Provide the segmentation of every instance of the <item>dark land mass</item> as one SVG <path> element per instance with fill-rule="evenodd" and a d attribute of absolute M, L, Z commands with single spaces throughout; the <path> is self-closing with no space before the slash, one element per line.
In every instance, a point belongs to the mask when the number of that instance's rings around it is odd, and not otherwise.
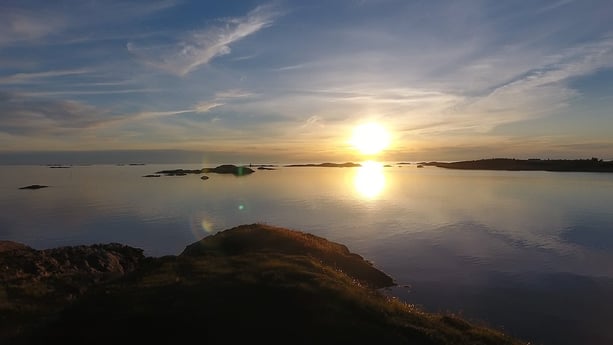
<path fill-rule="evenodd" d="M 430 314 L 382 294 L 378 289 L 395 284 L 392 279 L 346 247 L 306 233 L 259 224 L 250 224 L 220 232 L 188 246 L 178 256 L 144 257 L 141 250 L 116 244 L 57 248 L 39 251 L 14 242 L 0 242 L 0 343 L 15 344 L 104 344 L 119 343 L 166 344 L 193 343 L 193 339 L 204 344 L 271 343 L 278 344 L 523 344 L 495 330 L 469 323 L 453 315 Z"/>
<path fill-rule="evenodd" d="M 227 164 L 225 165 L 221 165 L 214 168 L 190 169 L 182 169 L 164 170 L 156 172 L 156 174 L 163 174 L 167 176 L 184 176 L 188 174 L 218 173 L 219 174 L 231 174 L 237 176 L 242 176 L 251 174 L 256 171 L 248 167 Z"/>
<path fill-rule="evenodd" d="M 531 159 L 526 160 L 503 158 L 496 158 L 494 159 L 486 159 L 469 161 L 449 162 L 425 162 L 420 164 L 451 169 L 490 170 L 531 171 L 546 171 L 569 172 L 613 172 L 613 161 L 605 161 L 596 158 L 588 159 L 564 160 L 553 160 Z"/>
<path fill-rule="evenodd" d="M 279 165 L 271 164 L 249 164 L 249 167 L 276 167 Z"/>
<path fill-rule="evenodd" d="M 148 175 L 143 175 L 143 177 L 161 177 L 161 175 L 157 174 L 146 174 Z"/>
<path fill-rule="evenodd" d="M 72 168 L 69 166 L 49 166 L 49 168 L 57 169 L 61 169 Z"/>
<path fill-rule="evenodd" d="M 191 170 L 181 169 L 174 169 L 172 170 L 164 170 L 156 172 L 156 174 L 163 174 L 167 176 L 184 176 L 188 174 L 202 174 L 204 169 L 195 169 Z"/>
<path fill-rule="evenodd" d="M 341 163 L 330 163 L 326 162 L 328 163 L 312 164 L 296 164 L 286 165 L 286 167 L 361 167 L 361 164 L 351 162 Z"/>
<path fill-rule="evenodd" d="M 396 164 L 400 165 L 409 165 L 412 163 L 408 162 L 400 162 Z"/>
<path fill-rule="evenodd" d="M 258 170 L 277 170 L 276 168 L 261 166 L 257 167 Z"/>
<path fill-rule="evenodd" d="M 20 189 L 24 189 L 33 190 L 45 188 L 49 187 L 45 185 L 44 185 L 35 184 L 31 185 L 18 188 Z"/>

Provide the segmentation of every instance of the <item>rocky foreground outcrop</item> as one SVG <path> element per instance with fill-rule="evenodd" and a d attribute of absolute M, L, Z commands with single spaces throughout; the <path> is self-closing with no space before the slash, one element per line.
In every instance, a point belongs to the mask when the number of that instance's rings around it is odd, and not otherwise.
<path fill-rule="evenodd" d="M 64 247 L 42 250 L 37 250 L 16 242 L 6 241 L 0 241 L 0 283 L 27 283 L 75 276 L 86 277 L 94 283 L 109 277 L 122 275 L 136 269 L 143 258 L 143 250 L 116 243 Z"/>
<path fill-rule="evenodd" d="M 141 250 L 115 244 L 62 248 L 55 250 L 37 251 L 16 243 L 3 243 L 0 262 L 7 271 L 1 277 L 4 291 L 0 291 L 0 343 L 15 344 L 109 344 L 113 343 L 176 344 L 197 342 L 207 344 L 361 344 L 488 345 L 501 344 L 518 345 L 522 343 L 497 331 L 473 325 L 457 317 L 426 313 L 413 306 L 385 296 L 374 288 L 393 285 L 392 279 L 346 247 L 306 233 L 260 224 L 250 224 L 224 231 L 187 246 L 180 255 L 143 259 Z M 68 286 L 77 281 L 70 277 L 81 277 L 88 291 L 69 302 L 43 289 L 61 289 L 67 278 Z M 117 279 L 99 279 L 107 273 L 116 273 Z M 19 282 L 30 282 L 18 288 L 10 288 Z M 98 284 L 86 285 L 98 278 Z M 29 292 L 28 286 L 38 287 Z"/>
<path fill-rule="evenodd" d="M 144 258 L 143 250 L 115 243 L 77 246 L 38 250 L 19 243 L 8 241 L 0 241 L 0 341 L 11 338 L 46 317 L 53 314 L 81 296 L 90 288 L 120 277 L 137 269 Z"/>
<path fill-rule="evenodd" d="M 184 257 L 215 256 L 228 256 L 260 253 L 265 254 L 298 255 L 307 256 L 317 260 L 328 266 L 335 267 L 363 284 L 376 289 L 395 285 L 392 278 L 372 265 L 357 254 L 351 253 L 347 247 L 308 233 L 292 231 L 282 228 L 259 224 L 257 225 L 242 225 L 227 231 L 221 232 L 187 246 L 180 255 Z"/>

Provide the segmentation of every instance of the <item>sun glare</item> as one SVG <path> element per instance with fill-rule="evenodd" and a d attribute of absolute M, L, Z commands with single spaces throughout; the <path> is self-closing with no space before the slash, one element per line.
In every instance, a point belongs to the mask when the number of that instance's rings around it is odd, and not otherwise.
<path fill-rule="evenodd" d="M 368 161 L 363 163 L 361 167 L 358 168 L 354 180 L 354 184 L 357 191 L 361 196 L 367 199 L 373 199 L 380 195 L 384 189 L 386 183 L 383 171 L 383 165 L 379 162 Z"/>
<path fill-rule="evenodd" d="M 385 149 L 390 144 L 390 136 L 384 127 L 376 123 L 366 123 L 355 128 L 350 142 L 357 150 L 366 155 L 373 155 L 378 153 Z"/>

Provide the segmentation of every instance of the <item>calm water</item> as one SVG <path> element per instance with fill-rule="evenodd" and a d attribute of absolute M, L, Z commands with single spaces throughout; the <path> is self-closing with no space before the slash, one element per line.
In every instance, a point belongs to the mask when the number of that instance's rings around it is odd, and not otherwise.
<path fill-rule="evenodd" d="M 108 242 L 119 242 L 142 248 L 147 255 L 157 256 L 180 253 L 186 245 L 212 233 L 245 223 L 262 222 L 309 232 L 346 245 L 395 278 L 402 287 L 389 291 L 398 297 L 431 311 L 451 311 L 539 344 L 613 344 L 613 174 L 530 172 L 460 171 L 428 167 L 419 169 L 412 165 L 403 167 L 329 168 L 283 168 L 273 171 L 259 171 L 249 176 L 239 177 L 210 174 L 210 180 L 203 181 L 197 176 L 146 178 L 140 176 L 163 169 L 203 167 L 199 165 L 77 166 L 66 169 L 52 169 L 42 166 L 0 166 L 0 239 L 19 241 L 39 249 L 68 245 Z M 44 184 L 52 187 L 39 190 L 21 190 L 17 188 L 31 184 Z"/>

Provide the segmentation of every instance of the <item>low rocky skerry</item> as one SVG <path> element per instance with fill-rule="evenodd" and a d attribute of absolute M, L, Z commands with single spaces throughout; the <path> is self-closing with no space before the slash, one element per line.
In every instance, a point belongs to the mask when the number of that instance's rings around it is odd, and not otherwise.
<path fill-rule="evenodd" d="M 340 168 L 347 167 L 361 167 L 361 164 L 357 163 L 349 162 L 342 163 L 338 163 L 324 162 L 326 163 L 321 163 L 317 164 L 313 163 L 303 164 L 290 164 L 285 166 L 288 167 L 342 167 Z"/>
<path fill-rule="evenodd" d="M 184 176 L 190 174 L 201 174 L 208 173 L 227 174 L 231 174 L 237 176 L 243 176 L 251 174 L 256 171 L 246 166 L 238 166 L 230 164 L 225 164 L 213 168 L 191 169 L 180 169 L 164 170 L 156 172 L 156 174 L 162 174 L 166 176 Z"/>

